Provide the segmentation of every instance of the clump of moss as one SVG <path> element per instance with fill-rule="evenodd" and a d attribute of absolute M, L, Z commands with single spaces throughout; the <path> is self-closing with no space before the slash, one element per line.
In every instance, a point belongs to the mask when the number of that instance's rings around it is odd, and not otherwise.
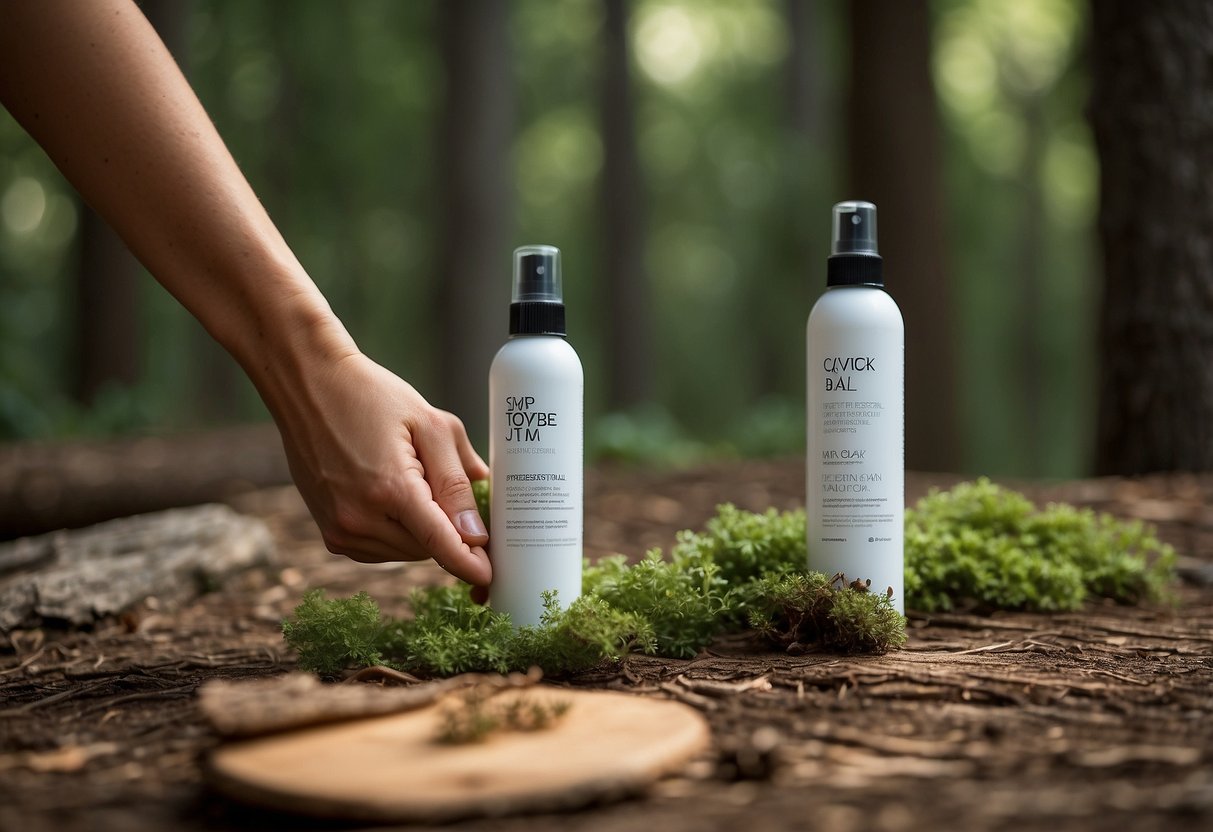
<path fill-rule="evenodd" d="M 365 592 L 348 599 L 326 600 L 322 591 L 309 592 L 284 626 L 286 641 L 299 652 L 300 667 L 327 675 L 347 667 L 381 663 L 424 675 L 520 670 L 537 665 L 550 675 L 575 673 L 634 651 L 673 657 L 692 657 L 725 629 L 752 631 L 789 650 L 820 649 L 849 653 L 881 653 L 905 643 L 904 621 L 887 592 L 871 591 L 868 582 L 805 571 L 805 527 L 803 511 L 751 513 L 724 504 L 700 532 L 681 531 L 668 559 L 657 549 L 632 566 L 620 555 L 586 566 L 582 596 L 564 609 L 549 595 L 541 626 L 515 628 L 506 615 L 472 602 L 464 588 L 432 586 L 412 594 L 412 619 L 386 619 Z M 970 604 L 988 608 L 1044 610 L 1075 609 L 1093 595 L 1129 602 L 1163 599 L 1173 576 L 1174 553 L 1143 526 L 1059 504 L 1038 511 L 1025 497 L 982 480 L 928 496 L 906 516 L 906 596 L 911 609 L 936 612 Z M 476 493 L 487 513 L 487 489 Z"/>
<path fill-rule="evenodd" d="M 687 530 L 678 533 L 672 554 L 675 562 L 684 563 L 710 562 L 716 565 L 719 578 L 730 586 L 772 575 L 790 574 L 804 569 L 806 560 L 806 532 L 804 511 L 779 512 L 772 508 L 763 513 L 744 512 L 729 503 L 718 507 L 716 516 L 708 521 L 704 530 L 698 532 Z"/>
<path fill-rule="evenodd" d="M 522 670 L 537 664 L 549 675 L 574 673 L 634 651 L 673 657 L 692 657 L 725 628 L 745 629 L 751 611 L 761 611 L 763 624 L 757 631 L 786 646 L 786 623 L 796 612 L 798 580 L 811 580 L 822 587 L 814 601 L 813 616 L 823 617 L 820 626 L 798 629 L 798 643 L 854 652 L 882 652 L 904 640 L 904 623 L 885 600 L 872 593 L 857 602 L 851 589 L 830 586 L 825 576 L 803 572 L 804 533 L 803 512 L 753 514 L 725 504 L 701 532 L 682 532 L 668 560 L 656 549 L 631 566 L 619 555 L 585 567 L 582 596 L 563 610 L 550 595 L 541 626 L 515 628 L 507 616 L 472 602 L 463 587 L 429 587 L 412 594 L 412 619 L 387 619 L 365 592 L 348 599 L 325 600 L 322 590 L 309 592 L 283 628 L 288 643 L 300 652 L 300 667 L 329 675 L 347 666 L 379 663 L 426 675 L 448 675 L 461 672 Z M 855 633 L 840 634 L 846 627 L 855 627 Z"/>
<path fill-rule="evenodd" d="M 906 596 L 913 608 L 927 612 L 949 610 L 965 604 L 985 608 L 1049 611 L 1077 609 L 1089 596 L 1110 598 L 1125 603 L 1164 600 L 1174 577 L 1175 553 L 1146 526 L 1062 504 L 1050 504 L 1040 511 L 1026 497 L 982 479 L 974 483 L 963 483 L 948 491 L 934 491 L 906 513 Z"/>
<path fill-rule="evenodd" d="M 802 651 L 805 645 L 815 645 L 830 651 L 846 653 L 881 653 L 905 643 L 904 620 L 892 604 L 892 593 L 871 592 L 866 582 L 848 582 L 842 574 L 827 579 L 822 573 L 810 572 L 761 578 L 750 590 L 749 626 L 770 640 L 794 652 Z"/>

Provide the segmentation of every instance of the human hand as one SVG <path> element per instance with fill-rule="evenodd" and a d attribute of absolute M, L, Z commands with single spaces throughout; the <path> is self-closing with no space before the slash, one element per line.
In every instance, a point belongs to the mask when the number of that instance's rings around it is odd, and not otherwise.
<path fill-rule="evenodd" d="M 364 563 L 432 559 L 454 576 L 482 587 L 491 581 L 491 568 L 485 548 L 489 538 L 476 506 L 469 481 L 488 477 L 488 467 L 474 450 L 459 418 L 431 406 L 413 387 L 357 351 L 317 371 L 306 374 L 305 389 L 290 397 L 294 406 L 274 407 L 293 477 L 330 551 Z"/>

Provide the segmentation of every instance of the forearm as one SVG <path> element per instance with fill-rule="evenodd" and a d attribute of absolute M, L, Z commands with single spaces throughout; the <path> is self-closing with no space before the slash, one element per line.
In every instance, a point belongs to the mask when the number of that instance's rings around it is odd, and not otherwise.
<path fill-rule="evenodd" d="M 236 357 L 273 408 L 305 353 L 336 360 L 355 351 L 354 345 L 267 215 L 176 65 L 139 10 L 128 0 L 9 0 L 0 5 L 0 100 L 47 152 L 85 199 L 110 223 L 149 270 Z"/>

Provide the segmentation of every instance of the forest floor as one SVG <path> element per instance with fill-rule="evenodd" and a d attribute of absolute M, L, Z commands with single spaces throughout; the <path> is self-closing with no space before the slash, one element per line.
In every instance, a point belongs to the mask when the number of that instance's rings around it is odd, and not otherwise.
<path fill-rule="evenodd" d="M 1091 605 L 1076 614 L 910 615 L 908 646 L 883 657 L 787 656 L 746 641 L 725 641 L 686 661 L 639 657 L 560 683 L 679 698 L 702 710 L 713 728 L 715 749 L 640 798 L 570 813 L 465 822 L 454 826 L 470 830 L 751 830 L 815 828 L 830 830 L 1209 830 L 1213 824 L 1213 478 L 1176 476 L 1034 485 L 1012 482 L 1038 500 L 1061 499 L 1152 522 L 1187 560 L 1176 608 Z M 0 829 L 17 831 L 332 828 L 238 805 L 206 789 L 200 761 L 219 741 L 197 709 L 195 689 L 208 679 L 277 676 L 295 665 L 281 638 L 280 623 L 310 586 L 341 596 L 366 589 L 390 612 L 401 612 L 409 588 L 450 579 L 430 564 L 363 566 L 328 554 L 294 489 L 275 487 L 232 499 L 235 508 L 267 520 L 278 542 L 276 563 L 235 577 L 218 590 L 174 609 L 151 598 L 136 610 L 85 633 L 44 629 L 17 632 L 0 658 Z M 593 471 L 587 483 L 586 543 L 592 556 L 619 551 L 637 557 L 649 546 L 670 546 L 677 529 L 700 527 L 720 501 L 755 510 L 794 507 L 804 494 L 801 461 L 721 463 L 672 473 L 619 468 Z M 910 498 L 954 478 L 910 475 Z"/>

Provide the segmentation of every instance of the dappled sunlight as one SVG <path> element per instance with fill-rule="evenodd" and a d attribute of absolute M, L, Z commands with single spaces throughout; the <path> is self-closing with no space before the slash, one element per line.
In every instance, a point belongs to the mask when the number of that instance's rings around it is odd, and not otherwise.
<path fill-rule="evenodd" d="M 29 235 L 38 229 L 46 213 L 47 203 L 46 192 L 38 180 L 28 177 L 20 177 L 11 183 L 0 200 L 0 213 L 9 232 L 19 236 Z"/>

